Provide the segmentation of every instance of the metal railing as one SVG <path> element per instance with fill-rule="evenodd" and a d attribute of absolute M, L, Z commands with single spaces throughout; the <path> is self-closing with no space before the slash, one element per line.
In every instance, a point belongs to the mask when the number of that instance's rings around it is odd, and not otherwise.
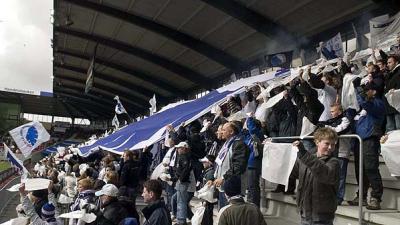
<path fill-rule="evenodd" d="M 355 134 L 349 134 L 347 135 L 341 135 L 340 134 L 339 139 L 358 139 L 359 143 L 359 182 L 358 189 L 359 197 L 358 208 L 359 206 L 358 215 L 358 219 L 359 225 L 362 225 L 363 219 L 363 197 L 360 197 L 360 192 L 362 196 L 363 190 L 363 143 L 361 137 Z M 308 139 L 314 139 L 314 136 L 307 136 L 303 137 L 297 136 L 291 136 L 289 137 L 272 137 L 269 139 L 276 140 L 289 140 Z"/>

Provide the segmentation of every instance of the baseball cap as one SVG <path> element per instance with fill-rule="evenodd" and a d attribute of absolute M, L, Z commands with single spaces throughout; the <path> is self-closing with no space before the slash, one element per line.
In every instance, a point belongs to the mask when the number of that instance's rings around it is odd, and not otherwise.
<path fill-rule="evenodd" d="M 198 161 L 200 161 L 200 162 L 204 163 L 205 162 L 214 163 L 215 159 L 215 156 L 211 155 L 208 155 L 206 156 Z"/>
<path fill-rule="evenodd" d="M 111 184 L 107 184 L 105 185 L 104 185 L 100 191 L 95 192 L 95 195 L 98 196 L 107 195 L 105 196 L 117 197 L 119 192 L 118 188 L 115 185 Z"/>
<path fill-rule="evenodd" d="M 174 147 L 177 148 L 189 148 L 189 144 L 188 146 L 187 142 L 180 142 L 179 144 Z"/>

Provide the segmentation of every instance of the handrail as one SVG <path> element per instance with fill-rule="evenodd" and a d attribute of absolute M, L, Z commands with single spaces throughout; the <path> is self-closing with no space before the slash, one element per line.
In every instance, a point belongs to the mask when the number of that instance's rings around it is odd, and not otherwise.
<path fill-rule="evenodd" d="M 355 138 L 359 140 L 359 185 L 358 189 L 359 187 L 358 193 L 359 191 L 359 201 L 358 205 L 359 209 L 358 212 L 358 218 L 359 225 L 362 225 L 363 217 L 363 196 L 362 198 L 363 190 L 363 144 L 362 140 L 360 136 L 355 134 L 348 134 L 346 135 L 341 135 L 340 134 L 339 139 L 344 138 L 348 139 Z M 298 136 L 290 136 L 288 137 L 270 137 L 270 139 L 275 140 L 300 139 L 314 139 L 314 136 L 306 136 L 302 137 Z M 361 192 L 361 196 L 360 198 L 360 194 Z"/>

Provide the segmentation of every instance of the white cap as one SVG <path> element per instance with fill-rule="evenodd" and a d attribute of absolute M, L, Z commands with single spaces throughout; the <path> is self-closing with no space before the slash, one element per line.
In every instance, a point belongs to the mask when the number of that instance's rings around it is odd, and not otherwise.
<path fill-rule="evenodd" d="M 210 163 L 210 160 L 206 157 L 203 158 L 199 160 L 199 161 L 203 163 L 208 162 Z"/>
<path fill-rule="evenodd" d="M 179 144 L 174 147 L 176 148 L 189 148 L 189 145 L 185 142 L 180 142 Z"/>
<path fill-rule="evenodd" d="M 95 195 L 98 196 L 107 195 L 105 196 L 117 197 L 119 192 L 118 188 L 113 184 L 108 184 L 104 185 L 100 191 L 95 192 Z"/>

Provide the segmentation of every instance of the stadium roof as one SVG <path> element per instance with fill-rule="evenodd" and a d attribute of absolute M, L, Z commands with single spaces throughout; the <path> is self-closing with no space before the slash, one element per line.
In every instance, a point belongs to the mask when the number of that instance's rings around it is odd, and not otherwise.
<path fill-rule="evenodd" d="M 112 115 L 113 107 L 113 96 L 118 95 L 129 113 L 142 114 L 148 111 L 149 105 L 148 100 L 156 93 L 158 103 L 165 104 L 178 98 L 184 98 L 197 91 L 215 88 L 220 81 L 232 73 L 248 70 L 251 63 L 263 55 L 292 49 L 297 45 L 316 43 L 324 38 L 329 38 L 339 31 L 343 31 L 343 24 L 350 21 L 367 22 L 376 11 L 382 9 L 381 1 L 363 0 L 289 0 L 283 1 L 267 0 L 92 0 L 55 0 L 53 49 L 54 55 L 54 94 L 60 98 L 76 102 L 76 108 L 87 106 L 99 114 Z M 94 87 L 88 95 L 84 93 L 86 77 L 90 62 L 96 50 L 95 60 Z"/>
<path fill-rule="evenodd" d="M 0 91 L 0 102 L 4 103 L 8 103 L 17 104 L 21 106 L 21 111 L 28 113 L 44 115 L 49 115 L 65 117 L 78 118 L 107 118 L 113 115 L 105 113 L 109 109 L 104 109 L 101 104 L 80 98 L 76 99 L 72 98 L 54 98 L 51 96 L 36 95 L 16 93 L 12 92 Z"/>

